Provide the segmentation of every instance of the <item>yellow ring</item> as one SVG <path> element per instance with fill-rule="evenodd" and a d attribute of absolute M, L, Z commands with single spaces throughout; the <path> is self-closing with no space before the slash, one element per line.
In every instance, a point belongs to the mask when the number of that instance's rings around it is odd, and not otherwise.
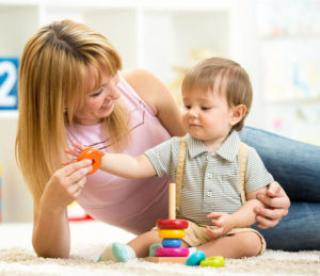
<path fill-rule="evenodd" d="M 159 229 L 159 236 L 162 238 L 183 238 L 185 235 L 185 231 L 182 229 Z"/>

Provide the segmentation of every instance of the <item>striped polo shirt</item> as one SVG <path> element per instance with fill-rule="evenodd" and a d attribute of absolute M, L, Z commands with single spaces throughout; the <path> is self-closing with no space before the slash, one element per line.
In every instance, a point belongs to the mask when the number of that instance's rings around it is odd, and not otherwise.
<path fill-rule="evenodd" d="M 233 213 L 241 207 L 240 184 L 240 174 L 239 151 L 241 142 L 238 133 L 233 130 L 216 152 L 209 152 L 204 142 L 193 138 L 188 133 L 185 137 L 187 144 L 187 149 L 184 174 L 184 183 L 181 192 L 181 199 L 180 214 L 182 217 L 200 224 L 210 224 L 207 214 L 211 212 L 220 212 Z M 145 154 L 152 164 L 158 176 L 166 174 L 170 176 L 173 182 L 175 181 L 179 152 L 179 137 L 174 137 L 146 151 Z M 267 185 L 273 181 L 273 177 L 266 169 L 262 161 L 254 148 L 247 146 L 247 165 L 245 177 L 246 188 L 246 192 L 252 192 Z"/>

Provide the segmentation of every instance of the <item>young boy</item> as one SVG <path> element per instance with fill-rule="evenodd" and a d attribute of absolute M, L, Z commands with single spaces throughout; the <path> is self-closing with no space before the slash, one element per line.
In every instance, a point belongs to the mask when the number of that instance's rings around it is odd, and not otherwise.
<path fill-rule="evenodd" d="M 255 223 L 255 214 L 253 209 L 261 204 L 256 198 L 257 193 L 263 191 L 268 184 L 273 182 L 273 178 L 267 171 L 257 153 L 253 148 L 246 146 L 247 151 L 245 181 L 246 201 L 242 206 L 240 192 L 240 163 L 239 152 L 241 142 L 237 132 L 242 128 L 252 102 L 252 89 L 248 75 L 240 65 L 230 60 L 219 58 L 211 58 L 203 61 L 197 65 L 186 74 L 182 86 L 182 94 L 184 106 L 183 121 L 187 134 L 184 138 L 186 142 L 187 148 L 184 171 L 185 171 L 183 185 L 180 196 L 181 204 L 179 211 L 179 217 L 189 221 L 189 226 L 183 239 L 184 246 L 197 248 L 205 252 L 207 256 L 220 255 L 229 258 L 237 258 L 255 256 L 263 252 L 265 248 L 265 242 L 260 233 L 248 227 Z M 101 170 L 127 178 L 143 178 L 159 175 L 168 174 L 175 181 L 178 161 L 180 137 L 174 137 L 161 144 L 148 150 L 142 155 L 134 157 L 123 154 L 106 153 L 102 159 Z M 161 241 L 156 230 L 152 229 L 131 241 L 127 244 L 113 243 L 113 254 L 115 259 L 119 261 L 127 261 L 133 258 L 147 256 L 149 245 Z"/>

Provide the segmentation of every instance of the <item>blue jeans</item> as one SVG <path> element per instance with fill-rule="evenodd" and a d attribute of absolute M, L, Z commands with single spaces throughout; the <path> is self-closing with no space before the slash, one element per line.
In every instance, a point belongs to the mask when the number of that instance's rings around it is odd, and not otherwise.
<path fill-rule="evenodd" d="M 245 127 L 240 134 L 243 141 L 256 149 L 268 170 L 273 176 L 283 187 L 291 200 L 291 205 L 288 216 L 287 214 L 276 227 L 264 230 L 258 229 L 265 237 L 269 248 L 286 250 L 290 251 L 303 250 L 320 250 L 320 147 L 296 141 L 262 130 L 249 127 Z"/>

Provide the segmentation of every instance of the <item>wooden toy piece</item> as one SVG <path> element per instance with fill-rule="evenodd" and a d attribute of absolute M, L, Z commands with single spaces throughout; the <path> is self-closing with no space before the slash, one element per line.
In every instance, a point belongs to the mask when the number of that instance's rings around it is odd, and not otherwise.
<path fill-rule="evenodd" d="M 159 229 L 159 235 L 161 238 L 168 239 L 175 239 L 180 238 L 180 239 L 184 237 L 185 235 L 185 231 L 182 229 Z"/>
<path fill-rule="evenodd" d="M 184 229 L 188 228 L 188 221 L 181 219 L 160 219 L 157 221 L 157 225 L 159 229 Z"/>
<path fill-rule="evenodd" d="M 176 218 L 176 184 L 174 183 L 169 183 L 169 204 L 168 208 L 169 214 L 169 219 L 171 220 L 175 220 Z"/>
<path fill-rule="evenodd" d="M 184 247 L 176 248 L 170 248 L 158 247 L 155 252 L 155 255 L 158 257 L 187 257 L 189 254 L 189 248 Z"/>
<path fill-rule="evenodd" d="M 99 169 L 101 165 L 101 161 L 103 154 L 101 151 L 91 147 L 87 147 L 81 151 L 77 159 L 79 161 L 85 159 L 91 159 L 92 161 L 92 171 L 87 174 L 90 175 L 94 173 Z"/>
<path fill-rule="evenodd" d="M 159 232 L 159 236 L 164 239 L 164 243 L 167 243 L 170 239 L 169 244 L 175 239 L 180 239 L 185 235 L 184 230 L 188 226 L 187 221 L 179 220 L 175 223 L 176 217 L 176 187 L 175 183 L 169 183 L 169 219 L 164 220 L 160 220 L 160 226 L 160 228 L 158 224 Z M 187 257 L 189 253 L 189 248 L 179 247 L 163 247 L 161 246 L 156 248 L 155 253 L 157 257 L 151 256 L 144 259 L 147 261 L 157 263 L 179 263 L 184 264 L 188 258 L 185 257 L 178 257 L 182 254 Z M 165 228 L 164 230 L 161 226 L 164 226 L 165 224 L 170 226 Z M 164 257 L 158 257 L 159 255 Z M 153 251 L 154 249 L 150 250 Z"/>
<path fill-rule="evenodd" d="M 188 257 L 146 257 L 145 260 L 149 262 L 158 263 L 177 263 L 184 264 L 186 262 L 187 258 Z"/>
<path fill-rule="evenodd" d="M 207 258 L 201 261 L 200 264 L 201 267 L 224 267 L 225 261 L 223 256 L 214 256 Z"/>

